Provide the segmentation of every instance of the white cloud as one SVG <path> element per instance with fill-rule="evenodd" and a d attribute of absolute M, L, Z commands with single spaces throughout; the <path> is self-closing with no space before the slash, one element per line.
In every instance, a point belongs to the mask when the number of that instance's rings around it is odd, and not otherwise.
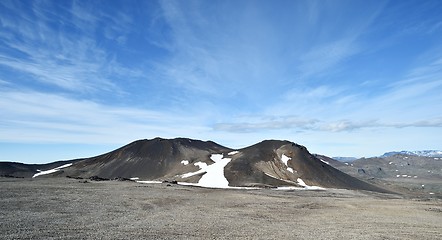
<path fill-rule="evenodd" d="M 355 119 L 351 120 L 347 119 L 337 120 L 317 119 L 313 119 L 297 116 L 276 116 L 272 117 L 252 117 L 232 119 L 232 122 L 220 122 L 214 125 L 213 129 L 216 131 L 238 133 L 264 132 L 282 130 L 312 131 L 317 132 L 340 132 L 345 131 L 349 132 L 369 128 L 408 128 L 412 127 L 417 128 L 435 128 L 442 127 L 442 118 L 424 119 L 413 121 L 382 121 L 378 119 L 368 120 L 359 120 Z"/>
<path fill-rule="evenodd" d="M 418 128 L 437 128 L 442 127 L 442 118 L 437 118 L 433 119 L 428 119 L 409 122 L 380 122 L 379 120 L 357 121 L 344 120 L 336 121 L 322 125 L 319 129 L 323 130 L 335 132 L 346 131 L 351 131 L 366 128 L 407 128 L 411 127 Z"/>
<path fill-rule="evenodd" d="M 99 26 L 99 20 L 106 22 L 105 32 L 113 33 L 124 30 L 130 22 L 128 16 L 121 14 L 114 17 L 108 16 L 99 19 L 100 12 L 94 14 L 92 9 L 86 9 L 75 2 L 71 9 L 66 9 L 67 13 L 72 13 L 71 17 L 67 14 L 58 16 L 54 19 L 53 14 L 47 9 L 51 3 L 33 2 L 32 13 L 37 15 L 37 18 L 32 18 L 30 13 L 26 14 L 7 15 L 0 17 L 6 33 L 11 31 L 13 34 L 4 35 L 4 45 L 16 53 L 0 52 L 0 64 L 23 74 L 27 74 L 28 82 L 36 81 L 70 91 L 79 92 L 110 91 L 117 92 L 121 90 L 113 80 L 117 77 L 140 77 L 140 72 L 133 68 L 129 69 L 120 65 L 109 51 L 99 46 L 95 38 L 96 30 Z M 62 29 L 71 25 L 78 27 L 77 31 L 63 31 Z M 18 12 L 21 6 L 15 6 L 13 11 Z M 55 24 L 60 28 L 50 27 Z M 115 17 L 119 17 L 118 21 Z"/>
<path fill-rule="evenodd" d="M 197 117 L 180 116 L 173 113 L 166 113 L 133 108 L 122 108 L 104 105 L 86 100 L 76 100 L 61 96 L 34 92 L 2 92 L 2 100 L 0 104 L 0 110 L 3 116 L 0 120 L 0 129 L 1 133 L 0 141 L 15 142 L 45 142 L 68 143 L 117 143 L 121 144 L 140 138 L 161 136 L 165 137 L 188 136 L 206 129 L 197 121 Z"/>
<path fill-rule="evenodd" d="M 219 123 L 214 125 L 214 130 L 221 131 L 235 132 L 239 133 L 244 132 L 264 131 L 268 130 L 289 129 L 310 129 L 319 121 L 314 119 L 303 119 L 297 116 L 278 116 L 276 117 L 268 117 L 248 118 L 232 119 L 235 121 L 228 123 Z M 249 121 L 243 121 L 247 119 Z"/>

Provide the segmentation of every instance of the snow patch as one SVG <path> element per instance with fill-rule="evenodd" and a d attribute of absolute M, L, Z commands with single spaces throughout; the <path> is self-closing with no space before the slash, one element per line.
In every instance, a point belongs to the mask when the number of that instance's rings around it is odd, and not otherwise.
<path fill-rule="evenodd" d="M 141 181 L 135 181 L 138 183 L 155 184 L 162 183 L 162 181 L 146 181 L 148 180 L 144 181 L 145 180 Z"/>
<path fill-rule="evenodd" d="M 288 171 L 292 173 L 294 173 L 294 170 L 292 168 L 288 167 L 288 161 L 292 159 L 291 158 L 283 154 L 282 153 L 281 160 L 286 166 Z"/>
<path fill-rule="evenodd" d="M 225 189 L 234 189 L 251 190 L 257 190 L 262 188 L 256 187 L 239 187 L 227 186 L 229 187 L 225 187 Z M 198 183 L 181 182 L 178 182 L 178 185 L 189 186 L 205 187 L 206 186 L 202 186 Z M 218 188 L 217 186 L 216 188 Z"/>
<path fill-rule="evenodd" d="M 192 176 L 203 173 L 205 173 L 200 179 L 196 185 L 197 186 L 213 188 L 228 188 L 229 184 L 228 180 L 224 177 L 224 168 L 231 160 L 231 158 L 224 158 L 223 154 L 213 154 L 209 157 L 215 163 L 208 165 L 206 163 L 200 162 L 193 164 L 201 169 L 195 172 L 188 173 L 181 175 L 182 178 L 186 178 Z"/>
<path fill-rule="evenodd" d="M 277 187 L 276 190 L 304 190 L 304 188 L 289 186 L 280 186 L 282 187 Z"/>
<path fill-rule="evenodd" d="M 212 154 L 210 157 L 210 159 L 216 163 L 217 162 L 221 161 L 223 158 L 223 154 Z"/>
<path fill-rule="evenodd" d="M 292 159 L 291 158 L 286 156 L 287 155 L 282 154 L 281 159 L 282 162 L 287 166 L 288 166 L 287 163 L 288 165 L 288 160 Z"/>
<path fill-rule="evenodd" d="M 291 184 L 295 184 L 298 182 L 293 182 L 293 181 L 280 178 L 267 173 L 263 173 L 266 175 L 275 179 L 277 179 Z"/>
<path fill-rule="evenodd" d="M 195 163 L 194 164 L 194 165 L 200 167 L 202 169 L 207 167 L 208 165 L 206 163 L 202 162 L 197 162 Z"/>
<path fill-rule="evenodd" d="M 61 170 L 63 168 L 64 168 L 68 167 L 72 165 L 72 163 L 68 163 L 70 164 L 67 164 L 57 167 L 53 169 L 43 171 L 39 170 L 36 171 L 40 171 L 38 173 L 34 174 L 32 178 L 34 178 L 38 176 L 45 175 L 49 174 L 54 173 Z"/>
<path fill-rule="evenodd" d="M 231 160 L 231 158 L 223 158 L 223 154 L 212 154 L 210 158 L 216 163 L 210 165 L 206 167 L 206 174 L 204 174 L 198 182 L 199 185 L 204 187 L 217 188 L 226 188 L 230 185 L 229 184 L 228 180 L 225 178 L 224 173 L 224 168 Z"/>
<path fill-rule="evenodd" d="M 229 186 L 224 185 L 223 187 L 218 186 L 212 187 L 214 186 L 206 186 L 199 181 L 198 183 L 180 182 L 176 183 L 184 186 L 196 186 L 201 187 L 218 188 L 235 189 L 252 190 L 256 190 L 261 189 L 263 188 L 257 187 L 235 187 Z M 315 186 L 310 186 L 306 185 L 302 179 L 298 178 L 298 184 L 301 185 L 300 182 L 303 184 L 302 187 L 288 186 L 283 186 L 275 188 L 277 190 L 325 190 L 327 189 L 321 187 Z M 159 181 L 142 181 L 138 180 L 137 183 L 156 184 L 160 184 L 163 182 Z M 269 174 L 265 173 L 267 175 L 273 178 L 278 179 L 280 178 L 278 178 Z M 282 179 L 279 180 L 285 181 L 289 183 L 294 183 L 294 182 Z M 207 167 L 209 168 L 216 164 L 212 164 Z M 223 158 L 226 159 L 228 158 Z"/>
<path fill-rule="evenodd" d="M 393 162 L 389 162 L 389 165 L 393 164 Z"/>
<path fill-rule="evenodd" d="M 189 163 L 189 161 L 187 160 L 183 160 L 180 162 L 184 165 L 188 165 Z"/>
<path fill-rule="evenodd" d="M 252 190 L 256 190 L 261 189 L 263 188 L 255 187 L 233 187 L 229 186 L 224 188 L 229 189 L 235 189 Z M 178 185 L 188 186 L 203 187 L 204 187 L 197 183 L 182 182 L 178 182 Z"/>
<path fill-rule="evenodd" d="M 346 163 L 344 164 L 348 166 L 350 164 Z"/>
<path fill-rule="evenodd" d="M 326 165 L 329 165 L 329 162 L 325 161 L 321 159 L 320 158 L 321 162 L 328 164 Z"/>
<path fill-rule="evenodd" d="M 297 179 L 298 184 L 304 187 L 306 187 L 307 186 L 304 181 L 300 178 Z"/>
<path fill-rule="evenodd" d="M 231 156 L 229 155 L 234 155 L 240 152 L 238 151 L 231 151 L 233 152 L 229 152 L 228 155 Z"/>
<path fill-rule="evenodd" d="M 128 178 L 131 180 L 136 181 L 134 180 L 139 180 L 139 178 L 137 177 Z"/>
<path fill-rule="evenodd" d="M 194 164 L 194 165 L 199 167 L 201 169 L 199 170 L 194 172 L 186 173 L 181 175 L 182 178 L 186 178 L 196 175 L 206 172 L 205 169 L 207 168 L 207 164 L 203 162 L 197 162 L 195 163 Z"/>
<path fill-rule="evenodd" d="M 298 184 L 302 186 L 306 189 L 311 190 L 324 190 L 326 189 L 318 186 L 310 186 L 305 183 L 301 178 L 297 178 L 297 180 Z"/>

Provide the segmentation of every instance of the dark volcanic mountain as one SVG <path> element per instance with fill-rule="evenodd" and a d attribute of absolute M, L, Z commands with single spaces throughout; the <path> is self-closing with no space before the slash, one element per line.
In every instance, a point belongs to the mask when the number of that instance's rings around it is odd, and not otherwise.
<path fill-rule="evenodd" d="M 206 142 L 195 140 L 180 138 L 170 140 L 166 139 L 156 138 L 151 140 L 138 140 L 111 152 L 106 154 L 90 158 L 78 160 L 73 166 L 65 170 L 66 174 L 76 177 L 82 177 L 99 176 L 105 178 L 110 178 L 121 177 L 126 178 L 137 177 L 141 179 L 151 180 L 158 179 L 169 179 L 179 174 L 193 170 L 197 167 L 193 166 L 186 166 L 180 162 L 187 159 L 190 163 L 199 162 L 211 163 L 209 156 L 214 153 L 227 152 L 232 150 L 210 141 Z"/>
<path fill-rule="evenodd" d="M 233 155 L 232 161 L 226 166 L 225 171 L 226 178 L 231 179 L 230 183 L 234 185 L 244 185 L 256 183 L 273 185 L 293 185 L 298 184 L 302 181 L 311 186 L 317 186 L 331 188 L 362 189 L 376 191 L 383 191 L 383 190 L 348 175 L 332 167 L 309 153 L 307 149 L 303 146 L 287 141 L 268 140 L 240 150 L 238 154 Z"/>
<path fill-rule="evenodd" d="M 334 168 L 327 163 L 310 154 L 305 147 L 288 141 L 267 140 L 243 149 L 234 150 L 210 141 L 193 140 L 184 138 L 170 139 L 155 138 L 151 140 L 142 140 L 136 141 L 111 152 L 95 157 L 41 165 L 32 165 L 9 163 L 0 163 L 0 175 L 31 177 L 65 176 L 87 178 L 94 176 L 105 178 L 137 178 L 141 180 L 165 180 L 192 183 L 202 186 L 216 187 L 223 186 L 296 186 L 307 187 L 316 186 L 330 188 L 360 189 L 374 191 L 385 192 L 387 191 L 348 175 Z"/>

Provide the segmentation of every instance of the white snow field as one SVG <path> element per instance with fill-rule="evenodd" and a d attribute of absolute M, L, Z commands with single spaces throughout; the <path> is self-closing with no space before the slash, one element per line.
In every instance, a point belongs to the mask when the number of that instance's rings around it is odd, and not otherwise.
<path fill-rule="evenodd" d="M 188 165 L 189 163 L 189 161 L 187 160 L 183 160 L 180 162 L 184 165 Z"/>
<path fill-rule="evenodd" d="M 224 158 L 222 154 L 212 154 L 210 158 L 215 163 L 208 165 L 206 163 L 200 162 L 194 163 L 194 165 L 200 167 L 200 170 L 194 172 L 186 173 L 180 176 L 183 178 L 187 178 L 198 174 L 205 173 L 198 182 L 197 184 L 188 184 L 184 183 L 183 185 L 194 185 L 203 187 L 214 188 L 228 188 L 229 184 L 228 180 L 224 177 L 224 168 L 231 160 L 231 158 Z"/>
<path fill-rule="evenodd" d="M 194 165 L 200 167 L 200 170 L 194 172 L 186 173 L 181 175 L 182 178 L 186 178 L 199 174 L 206 172 L 207 164 L 203 162 L 198 162 L 194 163 Z"/>
<path fill-rule="evenodd" d="M 162 183 L 162 181 L 158 181 L 144 180 L 136 180 L 137 183 L 142 183 L 153 184 L 157 184 Z"/>
<path fill-rule="evenodd" d="M 319 159 L 320 161 L 328 165 L 330 165 L 330 163 L 321 159 Z"/>
<path fill-rule="evenodd" d="M 72 165 L 72 163 L 68 163 L 70 164 L 66 164 L 52 169 L 43 171 L 39 170 L 36 171 L 40 171 L 38 173 L 34 174 L 32 178 L 34 178 L 38 176 L 45 175 L 49 174 L 54 173 L 61 170 L 63 168 L 64 168 L 68 167 Z"/>
<path fill-rule="evenodd" d="M 204 174 L 201 178 L 198 183 L 201 186 L 215 188 L 225 188 L 229 186 L 229 181 L 225 178 L 224 173 L 224 168 L 231 160 L 231 158 L 223 158 L 223 154 L 212 154 L 210 158 L 216 163 L 207 166 L 206 170 L 206 174 Z"/>
<path fill-rule="evenodd" d="M 292 173 L 294 173 L 294 172 L 293 168 L 289 167 L 288 166 L 288 160 L 292 159 L 291 158 L 283 154 L 282 153 L 281 160 L 287 167 L 287 170 Z"/>
<path fill-rule="evenodd" d="M 305 183 L 301 178 L 298 178 L 297 180 L 298 184 L 304 187 L 304 189 L 311 190 L 324 190 L 326 189 L 318 186 L 310 186 Z"/>

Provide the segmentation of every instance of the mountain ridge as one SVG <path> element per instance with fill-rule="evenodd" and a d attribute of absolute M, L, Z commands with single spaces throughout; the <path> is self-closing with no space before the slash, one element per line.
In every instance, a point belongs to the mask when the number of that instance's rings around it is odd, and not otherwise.
<path fill-rule="evenodd" d="M 96 176 L 109 179 L 118 178 L 130 178 L 151 181 L 171 181 L 208 187 L 217 186 L 217 181 L 221 181 L 223 186 L 234 187 L 267 186 L 276 187 L 281 186 L 306 187 L 315 186 L 329 188 L 340 188 L 388 192 L 384 189 L 367 183 L 344 173 L 334 168 L 327 163 L 310 154 L 306 147 L 286 140 L 265 140 L 253 145 L 239 149 L 234 149 L 223 146 L 212 141 L 206 141 L 184 138 L 167 139 L 159 138 L 137 140 L 114 150 L 97 156 L 60 162 L 45 166 L 41 165 L 23 165 L 22 168 L 12 167 L 6 163 L 0 163 L 0 175 L 17 175 L 25 177 L 63 177 L 86 178 Z M 53 166 L 53 169 L 46 169 Z"/>

